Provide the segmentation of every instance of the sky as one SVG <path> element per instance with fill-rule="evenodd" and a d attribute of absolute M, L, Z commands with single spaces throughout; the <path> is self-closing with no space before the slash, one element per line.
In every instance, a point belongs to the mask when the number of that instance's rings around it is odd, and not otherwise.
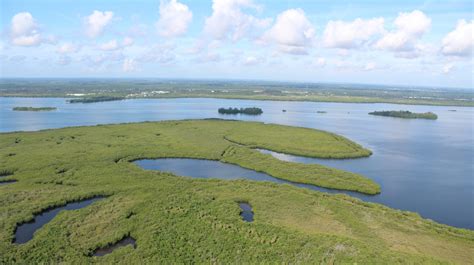
<path fill-rule="evenodd" d="M 358 83 L 417 86 L 473 88 L 473 53 L 474 45 L 473 0 L 420 1 L 416 0 L 381 1 L 307 0 L 128 0 L 1 0 L 0 77 L 69 77 L 221 79 L 265 80 L 327 83 Z"/>

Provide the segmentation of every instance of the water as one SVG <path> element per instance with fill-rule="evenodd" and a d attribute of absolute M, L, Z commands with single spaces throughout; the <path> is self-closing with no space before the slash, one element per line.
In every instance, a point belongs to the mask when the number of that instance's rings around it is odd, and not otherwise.
<path fill-rule="evenodd" d="M 331 193 L 343 193 L 354 196 L 358 196 L 361 198 L 372 196 L 373 195 L 365 195 L 357 192 L 349 191 L 344 191 L 325 188 L 309 184 L 305 184 L 297 183 L 282 179 L 279 179 L 265 173 L 259 172 L 241 167 L 236 165 L 224 163 L 219 161 L 200 159 L 172 158 L 164 158 L 160 159 L 146 159 L 134 161 L 135 164 L 144 169 L 149 170 L 157 170 L 172 173 L 179 176 L 185 176 L 195 178 L 199 178 L 222 179 L 226 180 L 245 179 L 256 181 L 261 181 L 272 182 L 282 184 L 287 184 L 319 191 Z"/>
<path fill-rule="evenodd" d="M 4 181 L 0 181 L 0 186 L 3 185 L 10 184 L 16 182 L 16 180 L 6 180 Z"/>
<path fill-rule="evenodd" d="M 87 199 L 82 201 L 69 203 L 63 206 L 57 207 L 52 208 L 42 212 L 35 216 L 34 220 L 30 222 L 24 223 L 18 226 L 15 233 L 14 243 L 23 244 L 29 241 L 33 238 L 35 232 L 53 219 L 57 214 L 63 210 L 74 210 L 83 208 L 89 205 L 98 200 L 102 199 L 100 196 L 95 198 Z"/>
<path fill-rule="evenodd" d="M 112 253 L 115 249 L 129 245 L 130 245 L 134 248 L 136 248 L 136 241 L 134 238 L 127 236 L 114 244 L 100 249 L 96 250 L 93 255 L 96 256 L 103 256 Z"/>
<path fill-rule="evenodd" d="M 264 101 L 209 99 L 143 99 L 87 104 L 69 104 L 62 98 L 0 98 L 0 131 L 36 130 L 60 127 L 109 123 L 208 118 L 228 118 L 307 127 L 331 131 L 349 138 L 372 150 L 374 154 L 368 158 L 336 161 L 332 160 L 319 160 L 323 164 L 363 174 L 380 184 L 382 188 L 383 203 L 391 207 L 420 213 L 423 217 L 454 226 L 474 229 L 474 108 L 400 105 L 386 104 L 362 104 Z M 423 112 L 432 111 L 438 115 L 438 120 L 411 120 L 369 115 L 366 113 L 377 110 L 408 110 L 414 112 Z M 228 115 L 224 116 L 217 113 L 218 107 L 254 107 L 261 107 L 265 113 L 259 116 Z M 10 109 L 16 106 L 55 106 L 58 110 L 50 112 L 15 112 Z M 327 111 L 323 115 L 316 111 Z"/>
<path fill-rule="evenodd" d="M 249 222 L 253 222 L 254 218 L 254 214 L 252 208 L 250 204 L 243 202 L 239 202 L 239 207 L 240 207 L 242 211 L 241 211 L 240 215 L 244 221 Z"/>

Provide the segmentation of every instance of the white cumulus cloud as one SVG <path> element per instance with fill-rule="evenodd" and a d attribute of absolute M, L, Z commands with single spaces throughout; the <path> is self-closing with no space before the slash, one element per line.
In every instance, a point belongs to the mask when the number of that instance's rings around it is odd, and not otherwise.
<path fill-rule="evenodd" d="M 20 12 L 13 16 L 11 22 L 10 35 L 10 39 L 13 44 L 19 46 L 36 46 L 41 44 L 41 37 L 38 26 L 35 20 L 32 15 L 28 12 Z"/>
<path fill-rule="evenodd" d="M 160 6 L 159 11 L 160 17 L 156 25 L 159 34 L 164 37 L 176 37 L 184 34 L 187 30 L 189 25 L 192 20 L 193 15 L 187 5 L 181 3 L 176 0 L 160 0 Z"/>
<path fill-rule="evenodd" d="M 314 63 L 316 66 L 321 67 L 325 67 L 327 63 L 327 60 L 325 58 L 321 57 L 320 57 L 316 59 Z"/>
<path fill-rule="evenodd" d="M 104 51 L 111 51 L 116 50 L 120 48 L 120 46 L 117 40 L 113 39 L 115 40 L 111 40 L 100 45 L 99 44 L 99 49 L 103 50 Z"/>
<path fill-rule="evenodd" d="M 456 28 L 445 36 L 442 41 L 442 46 L 441 50 L 444 55 L 463 56 L 469 56 L 473 53 L 474 45 L 474 22 L 472 19 L 470 23 L 465 20 L 460 20 L 457 24 Z"/>
<path fill-rule="evenodd" d="M 60 54 L 66 54 L 75 53 L 79 51 L 80 47 L 77 46 L 71 43 L 63 43 L 57 47 L 56 52 Z"/>
<path fill-rule="evenodd" d="M 453 70 L 454 66 L 454 64 L 452 63 L 447 63 L 449 64 L 445 64 L 443 67 L 442 72 L 444 74 L 448 74 Z"/>
<path fill-rule="evenodd" d="M 222 40 L 229 38 L 234 41 L 236 41 L 244 37 L 248 37 L 255 34 L 252 34 L 269 26 L 271 19 L 260 19 L 248 14 L 244 13 L 242 9 L 259 9 L 258 5 L 254 4 L 252 0 L 213 0 L 212 8 L 213 12 L 211 16 L 206 18 L 205 23 L 204 32 L 208 35 L 215 39 Z"/>
<path fill-rule="evenodd" d="M 379 49 L 392 51 L 397 52 L 407 52 L 414 51 L 416 48 L 417 41 L 430 29 L 431 25 L 431 19 L 422 12 L 418 10 L 416 10 L 410 13 L 400 13 L 394 22 L 396 28 L 394 31 L 388 32 L 375 44 L 375 48 Z"/>
<path fill-rule="evenodd" d="M 134 43 L 134 39 L 130 37 L 125 37 L 122 41 L 122 46 L 124 47 L 128 47 L 133 45 Z"/>
<path fill-rule="evenodd" d="M 315 30 L 313 26 L 306 17 L 305 12 L 301 9 L 290 9 L 279 14 L 274 25 L 263 35 L 263 40 L 267 42 L 272 42 L 278 45 L 281 52 L 296 54 L 302 54 L 306 53 L 306 48 L 311 45 L 315 34 Z"/>
<path fill-rule="evenodd" d="M 126 58 L 123 63 L 122 68 L 123 71 L 126 72 L 133 72 L 137 70 L 138 68 L 137 64 L 135 60 L 130 58 Z"/>
<path fill-rule="evenodd" d="M 364 67 L 364 69 L 363 67 L 364 71 L 370 71 L 376 69 L 376 65 L 377 67 L 376 63 L 372 62 L 368 62 Z"/>
<path fill-rule="evenodd" d="M 259 64 L 261 61 L 260 59 L 254 56 L 250 56 L 246 57 L 243 63 L 243 64 L 247 66 L 251 66 Z"/>
<path fill-rule="evenodd" d="M 366 20 L 358 18 L 352 22 L 338 21 L 329 21 L 323 33 L 323 40 L 324 46 L 332 48 L 342 48 L 346 49 L 355 48 L 361 45 L 375 36 L 384 32 L 384 18 L 377 18 Z"/>
<path fill-rule="evenodd" d="M 85 31 L 86 35 L 91 38 L 95 38 L 99 36 L 103 33 L 106 26 L 110 24 L 114 15 L 113 12 L 109 11 L 103 11 L 105 12 L 94 10 L 91 15 L 87 16 L 84 21 Z"/>

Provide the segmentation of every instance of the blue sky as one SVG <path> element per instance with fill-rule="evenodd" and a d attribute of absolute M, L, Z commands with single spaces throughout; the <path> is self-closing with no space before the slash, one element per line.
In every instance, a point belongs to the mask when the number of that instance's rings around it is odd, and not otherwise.
<path fill-rule="evenodd" d="M 131 77 L 249 79 L 320 82 L 388 84 L 399 85 L 473 88 L 473 1 L 328 1 L 305 0 L 281 1 L 259 0 L 173 0 L 135 1 L 113 0 L 108 1 L 72 0 L 2 0 L 1 7 L 0 76 L 5 77 Z"/>

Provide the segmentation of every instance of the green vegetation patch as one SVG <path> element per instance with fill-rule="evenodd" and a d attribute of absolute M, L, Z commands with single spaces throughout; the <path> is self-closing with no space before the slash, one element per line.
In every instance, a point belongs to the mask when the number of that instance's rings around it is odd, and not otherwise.
<path fill-rule="evenodd" d="M 58 109 L 55 107 L 15 107 L 11 110 L 16 111 L 52 111 Z"/>
<path fill-rule="evenodd" d="M 405 111 L 399 110 L 401 111 L 378 111 L 370 112 L 369 114 L 371 115 L 384 116 L 401 118 L 410 119 L 426 119 L 435 120 L 439 117 L 437 115 L 431 112 L 421 113 L 414 113 L 409 111 Z"/>
<path fill-rule="evenodd" d="M 0 170 L 13 171 L 18 182 L 0 186 L 0 264 L 68 263 L 73 264 L 99 263 L 103 264 L 172 263 L 229 263 L 360 264 L 403 264 L 472 263 L 474 256 L 474 231 L 442 225 L 422 218 L 417 214 L 395 210 L 378 204 L 364 202 L 345 195 L 333 195 L 287 185 L 241 180 L 197 179 L 176 176 L 165 172 L 144 170 L 129 161 L 143 158 L 180 157 L 224 160 L 247 167 L 254 166 L 266 171 L 274 167 L 283 170 L 291 171 L 290 167 L 300 169 L 296 163 L 289 164 L 263 156 L 255 156 L 259 151 L 227 141 L 224 137 L 241 128 L 269 135 L 277 135 L 275 130 L 298 134 L 302 129 L 256 123 L 214 120 L 210 121 L 175 121 L 68 128 L 33 132 L 0 133 Z M 79 210 L 63 211 L 36 232 L 32 240 L 22 245 L 12 244 L 16 224 L 33 219 L 32 215 L 50 207 L 99 195 L 107 197 Z M 136 239 L 136 248 L 129 246 L 118 248 L 111 253 L 102 257 L 93 256 L 94 251 L 128 236 Z M 242 220 L 238 203 L 243 201 L 252 205 L 254 221 L 249 223 Z M 326 136 L 323 132 L 309 130 L 306 135 L 316 140 L 316 135 Z M 349 188 L 354 184 L 334 176 Z M 313 153 L 322 153 L 313 141 Z"/>
<path fill-rule="evenodd" d="M 253 148 L 260 148 L 282 153 L 319 158 L 339 158 L 337 159 L 366 157 L 372 155 L 371 151 L 344 137 L 324 131 L 305 128 L 259 123 L 254 123 L 254 126 L 239 126 L 232 129 L 226 136 L 227 140 Z"/>

